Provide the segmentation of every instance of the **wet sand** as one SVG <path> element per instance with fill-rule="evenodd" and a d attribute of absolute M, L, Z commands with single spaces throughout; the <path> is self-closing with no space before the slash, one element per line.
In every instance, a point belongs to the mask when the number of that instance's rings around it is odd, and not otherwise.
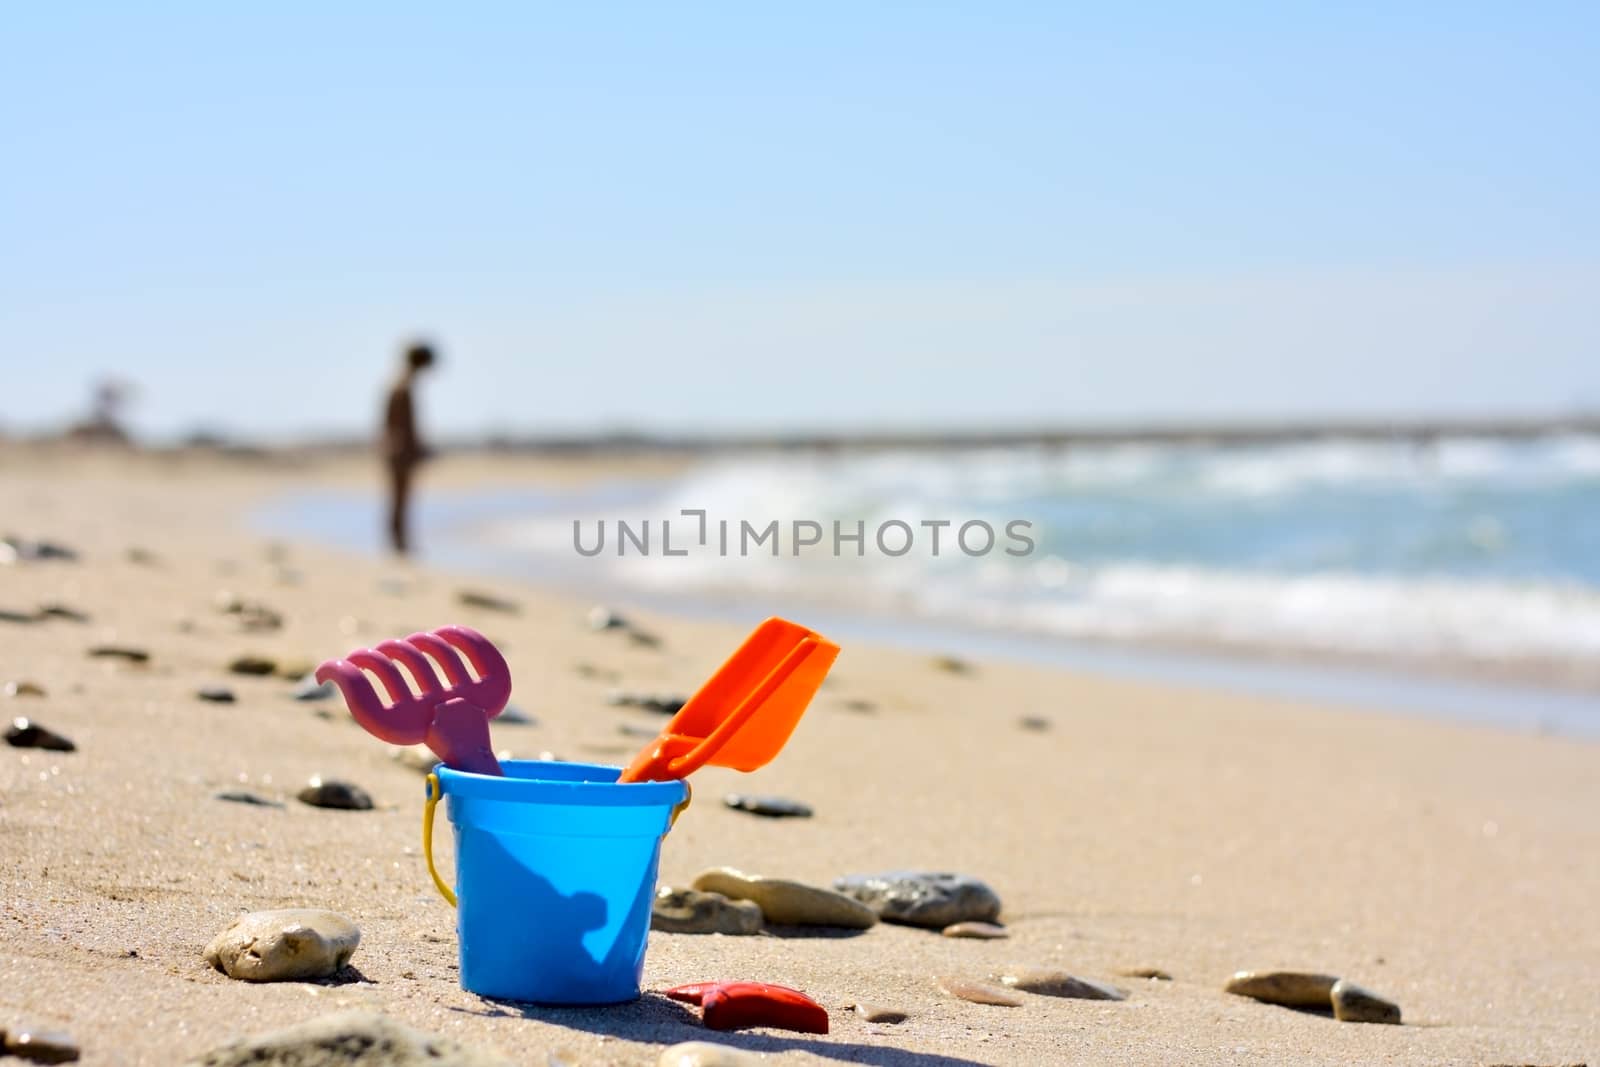
<path fill-rule="evenodd" d="M 27 715 L 75 740 L 72 754 L 0 747 L 0 1027 L 32 1022 L 71 1031 L 89 1063 L 175 1064 L 229 1039 L 364 1006 L 523 1063 L 652 1064 L 663 1044 L 704 1038 L 768 1053 L 771 1062 L 904 1064 L 1575 1063 L 1600 1059 L 1600 919 L 1600 749 L 1595 744 L 998 663 L 952 675 L 916 653 L 851 646 L 780 760 L 749 777 L 712 769 L 696 776 L 696 801 L 663 846 L 662 883 L 680 885 L 719 863 L 825 885 L 839 875 L 903 867 L 967 871 L 1000 891 L 1009 940 L 967 941 L 885 924 L 855 936 L 651 937 L 646 989 L 721 977 L 804 987 L 833 1012 L 831 1035 L 708 1034 L 688 1011 L 655 995 L 615 1009 L 556 1009 L 487 1002 L 457 987 L 453 912 L 431 890 L 419 851 L 422 780 L 331 704 L 292 701 L 289 681 L 228 676 L 226 662 L 245 652 L 311 662 L 444 621 L 472 624 L 502 644 L 516 678 L 515 702 L 539 723 L 496 728 L 496 744 L 517 754 L 622 763 L 638 744 L 619 724 L 659 725 L 659 717 L 606 703 L 609 688 L 690 692 L 738 640 L 742 627 L 620 609 L 663 639 L 655 650 L 585 625 L 586 602 L 506 582 L 491 589 L 521 605 L 516 616 L 461 607 L 456 592 L 488 582 L 260 538 L 240 518 L 265 495 L 301 484 L 359 484 L 367 465 L 0 454 L 0 532 L 70 544 L 82 558 L 0 566 L 0 611 L 60 603 L 91 617 L 0 624 L 0 682 L 36 681 L 48 696 L 0 698 L 5 717 Z M 328 906 L 357 920 L 364 937 L 344 982 L 251 985 L 224 978 L 200 958 L 209 938 L 245 909 Z M 1221 992 L 1231 971 L 1275 966 L 1343 974 L 1401 1003 L 1407 1026 L 1363 1026 L 1256 1003 Z M 1120 1004 L 1029 996 L 1021 1009 L 954 1001 L 934 984 L 941 973 L 979 978 L 1010 963 L 1057 967 L 1130 990 Z M 433 483 L 592 477 L 598 462 L 446 460 Z M 295 802 L 294 793 L 313 773 L 355 780 L 379 801 L 373 812 L 323 811 Z M 765 821 L 719 805 L 728 788 L 793 796 L 817 808 L 811 820 Z M 286 618 L 281 631 L 248 634 L 214 605 L 220 592 L 267 603 Z M 861 998 L 906 1009 L 906 1023 L 873 1026 L 839 1007 Z M 137 644 L 152 655 L 146 666 L 87 656 L 99 643 Z M 287 802 L 280 811 L 212 799 L 237 787 Z M 202 704 L 194 691 L 215 683 L 234 689 L 236 704 Z M 1133 967 L 1163 967 L 1171 983 L 1118 977 Z M 1044 733 L 1019 727 L 1024 714 L 1050 720 Z"/>

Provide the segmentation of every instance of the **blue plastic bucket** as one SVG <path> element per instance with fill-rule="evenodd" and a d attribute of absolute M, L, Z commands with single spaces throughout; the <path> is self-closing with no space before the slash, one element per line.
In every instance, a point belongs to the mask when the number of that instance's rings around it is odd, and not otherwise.
<path fill-rule="evenodd" d="M 434 802 L 443 795 L 456 842 L 456 897 L 461 987 L 484 996 L 554 1004 L 609 1004 L 638 998 L 662 840 L 689 791 L 683 781 L 618 784 L 619 767 L 559 762 L 505 761 L 505 778 L 461 772 L 439 765 L 430 779 L 424 838 L 431 872 L 431 822 Z M 448 900 L 453 894 L 434 874 Z"/>

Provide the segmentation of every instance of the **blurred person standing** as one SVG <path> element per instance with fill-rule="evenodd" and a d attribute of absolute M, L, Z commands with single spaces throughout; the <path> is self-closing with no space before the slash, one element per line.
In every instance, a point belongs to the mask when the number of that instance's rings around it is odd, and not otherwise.
<path fill-rule="evenodd" d="M 418 433 L 414 397 L 416 380 L 421 372 L 433 366 L 436 360 L 435 352 L 429 344 L 415 341 L 403 350 L 399 373 L 387 392 L 382 435 L 382 450 L 387 474 L 389 535 L 391 546 L 398 555 L 409 553 L 409 514 L 411 493 L 416 469 L 429 454 Z"/>

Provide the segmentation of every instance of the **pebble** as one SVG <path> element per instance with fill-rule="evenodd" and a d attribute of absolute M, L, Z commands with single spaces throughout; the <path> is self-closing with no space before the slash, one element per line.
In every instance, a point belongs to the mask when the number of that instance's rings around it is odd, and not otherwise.
<path fill-rule="evenodd" d="M 652 906 L 651 930 L 672 933 L 699 934 L 754 935 L 760 932 L 764 919 L 761 907 L 751 900 L 732 900 L 721 893 L 663 887 L 658 890 Z"/>
<path fill-rule="evenodd" d="M 22 697 L 46 697 L 46 690 L 38 684 L 30 681 L 13 681 L 7 683 L 4 690 L 6 695 L 13 698 Z"/>
<path fill-rule="evenodd" d="M 662 642 L 660 638 L 655 634 L 631 628 L 627 632 L 628 639 L 632 643 L 641 647 L 650 648 L 659 648 Z"/>
<path fill-rule="evenodd" d="M 635 707 L 660 714 L 672 715 L 677 713 L 687 702 L 687 698 L 678 695 L 660 694 L 643 694 L 620 690 L 614 690 L 607 694 L 607 702 L 614 706 Z"/>
<path fill-rule="evenodd" d="M 257 806 L 277 808 L 285 808 L 283 803 L 262 797 L 248 791 L 236 790 L 216 793 L 214 798 L 219 800 Z"/>
<path fill-rule="evenodd" d="M 50 1031 L 27 1027 L 0 1032 L 0 1046 L 5 1054 L 36 1063 L 55 1064 L 78 1061 L 81 1049 L 70 1035 L 61 1031 Z"/>
<path fill-rule="evenodd" d="M 537 719 L 516 705 L 508 705 L 492 720 L 495 724 L 532 726 L 537 724 Z"/>
<path fill-rule="evenodd" d="M 1027 969 L 996 975 L 1001 984 L 1009 988 L 1040 995 L 1077 999 L 1121 1001 L 1126 999 L 1128 993 L 1111 985 L 1082 978 L 1059 970 L 1041 969 Z"/>
<path fill-rule="evenodd" d="M 657 1067 L 760 1067 L 769 1061 L 759 1055 L 729 1046 L 703 1041 L 690 1041 L 671 1046 L 663 1050 L 657 1061 Z"/>
<path fill-rule="evenodd" d="M 299 679 L 290 694 L 293 699 L 300 701 L 319 701 L 331 698 L 337 694 L 337 688 L 334 682 L 319 683 L 313 673 L 309 673 Z"/>
<path fill-rule="evenodd" d="M 216 686 L 210 686 L 198 689 L 197 694 L 199 700 L 216 703 L 233 703 L 237 700 L 234 692 L 226 687 Z"/>
<path fill-rule="evenodd" d="M 146 663 L 151 659 L 148 651 L 142 648 L 130 646 L 110 645 L 100 645 L 89 648 L 88 655 L 95 658 L 115 658 L 138 664 Z"/>
<path fill-rule="evenodd" d="M 244 675 L 259 676 L 271 675 L 278 668 L 275 660 L 261 656 L 249 655 L 243 655 L 232 660 L 228 665 L 228 670 L 232 673 Z"/>
<path fill-rule="evenodd" d="M 71 752 L 76 750 L 75 744 L 68 738 L 52 731 L 25 717 L 16 717 L 5 731 L 5 739 L 10 746 L 20 748 L 33 748 L 61 752 Z"/>
<path fill-rule="evenodd" d="M 215 936 L 205 950 L 205 960 L 232 978 L 256 982 L 308 980 L 332 976 L 348 963 L 360 941 L 360 931 L 354 922 L 335 912 L 320 909 L 298 908 L 252 912 L 239 917 Z"/>
<path fill-rule="evenodd" d="M 315 807 L 345 810 L 371 810 L 374 803 L 365 791 L 352 783 L 335 779 L 327 780 L 315 775 L 298 793 L 297 798 L 302 802 Z"/>
<path fill-rule="evenodd" d="M 972 672 L 972 666 L 966 661 L 958 657 L 947 655 L 935 656 L 931 662 L 934 668 L 948 673 L 959 674 L 966 674 Z"/>
<path fill-rule="evenodd" d="M 776 818 L 789 817 L 808 818 L 813 815 L 813 809 L 807 804 L 777 796 L 730 793 L 725 796 L 724 802 L 727 807 L 759 815 Z"/>
<path fill-rule="evenodd" d="M 938 929 L 964 921 L 993 922 L 1002 910 L 1000 898 L 988 885 L 969 875 L 944 872 L 892 871 L 878 874 L 846 876 L 835 881 L 834 888 L 863 902 L 885 921 Z"/>
<path fill-rule="evenodd" d="M 393 753 L 393 759 L 404 766 L 424 774 L 430 773 L 441 762 L 439 758 L 426 744 L 419 744 L 400 747 Z"/>
<path fill-rule="evenodd" d="M 574 665 L 574 670 L 577 675 L 583 678 L 592 680 L 615 681 L 621 677 L 620 673 L 614 669 L 584 661 L 580 661 Z"/>
<path fill-rule="evenodd" d="M 211 1050 L 192 1062 L 191 1067 L 425 1067 L 509 1067 L 508 1061 L 481 1050 L 470 1048 L 446 1037 L 414 1030 L 376 1012 L 352 1010 L 319 1017 L 290 1027 L 234 1040 Z"/>
<path fill-rule="evenodd" d="M 876 710 L 876 704 L 870 700 L 858 698 L 844 700 L 843 707 L 847 710 L 860 713 L 870 713 Z"/>
<path fill-rule="evenodd" d="M 91 621 L 88 614 L 64 604 L 56 603 L 50 603 L 41 606 L 38 610 L 37 614 L 39 618 L 54 618 L 79 623 L 87 623 Z"/>
<path fill-rule="evenodd" d="M 988 983 L 973 981 L 951 976 L 942 976 L 937 979 L 939 987 L 952 996 L 975 1003 L 994 1006 L 1013 1007 L 1022 1007 L 1023 1000 L 1002 988 Z"/>
<path fill-rule="evenodd" d="M 865 1021 L 871 1023 L 893 1024 L 903 1022 L 909 1017 L 909 1013 L 900 1009 L 872 1003 L 863 1003 L 859 1002 L 851 1006 L 856 1013 Z"/>
<path fill-rule="evenodd" d="M 768 922 L 781 925 L 826 926 L 860 929 L 871 928 L 878 920 L 872 909 L 843 894 L 793 881 L 748 874 L 729 867 L 705 870 L 694 879 L 691 887 L 701 891 L 716 892 L 735 900 L 752 900 L 759 906 Z"/>
<path fill-rule="evenodd" d="M 30 541 L 14 537 L 0 538 L 0 563 L 12 563 L 18 561 L 36 561 L 49 560 L 76 561 L 79 554 L 69 546 L 48 541 Z"/>
<path fill-rule="evenodd" d="M 513 600 L 478 590 L 458 590 L 457 597 L 458 602 L 465 606 L 508 614 L 518 614 L 521 606 Z"/>
<path fill-rule="evenodd" d="M 1117 973 L 1124 977 L 1163 981 L 1173 981 L 1172 975 L 1164 969 L 1152 967 L 1136 967 L 1121 970 Z"/>
<path fill-rule="evenodd" d="M 617 727 L 618 732 L 625 736 L 637 738 L 653 738 L 659 735 L 657 730 L 635 723 L 619 723 Z"/>
<path fill-rule="evenodd" d="M 1401 1010 L 1398 1005 L 1346 979 L 1341 979 L 1331 988 L 1330 997 L 1335 1019 L 1345 1022 L 1401 1025 Z"/>
<path fill-rule="evenodd" d="M 125 557 L 128 562 L 136 565 L 151 566 L 159 565 L 159 560 L 154 553 L 141 547 L 135 546 L 128 548 L 125 553 Z"/>
<path fill-rule="evenodd" d="M 953 938 L 980 939 L 1003 939 L 1009 937 L 1009 933 L 1003 926 L 993 923 L 977 921 L 964 921 L 946 926 L 941 931 L 943 936 Z"/>
<path fill-rule="evenodd" d="M 0 621 L 21 624 L 32 624 L 38 621 L 37 614 L 30 612 L 19 612 L 6 609 L 0 609 Z"/>
<path fill-rule="evenodd" d="M 1338 979 L 1328 975 L 1302 972 L 1280 971 L 1259 972 L 1239 971 L 1224 986 L 1226 992 L 1281 1006 L 1328 1009 L 1331 1005 L 1331 992 Z"/>
<path fill-rule="evenodd" d="M 597 631 L 626 628 L 629 624 L 627 620 L 619 614 L 602 605 L 597 605 L 588 611 L 586 619 L 590 629 Z"/>
<path fill-rule="evenodd" d="M 1041 716 L 1030 716 L 1019 717 L 1018 725 L 1025 730 L 1036 732 L 1044 732 L 1049 730 L 1052 725 L 1051 720 Z"/>

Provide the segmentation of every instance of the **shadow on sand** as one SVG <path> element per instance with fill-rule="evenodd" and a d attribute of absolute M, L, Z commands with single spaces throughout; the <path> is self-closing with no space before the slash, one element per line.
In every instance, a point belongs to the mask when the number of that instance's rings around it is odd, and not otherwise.
<path fill-rule="evenodd" d="M 636 1002 L 604 1007 L 568 1007 L 535 1005 L 480 997 L 482 1009 L 456 1008 L 449 1009 L 489 1018 L 516 1017 L 628 1040 L 670 1044 L 697 1040 L 722 1044 L 754 1052 L 779 1053 L 793 1049 L 848 1063 L 881 1067 L 986 1067 L 981 1061 L 883 1046 L 835 1041 L 804 1035 L 707 1030 L 694 1010 L 648 991 Z"/>

